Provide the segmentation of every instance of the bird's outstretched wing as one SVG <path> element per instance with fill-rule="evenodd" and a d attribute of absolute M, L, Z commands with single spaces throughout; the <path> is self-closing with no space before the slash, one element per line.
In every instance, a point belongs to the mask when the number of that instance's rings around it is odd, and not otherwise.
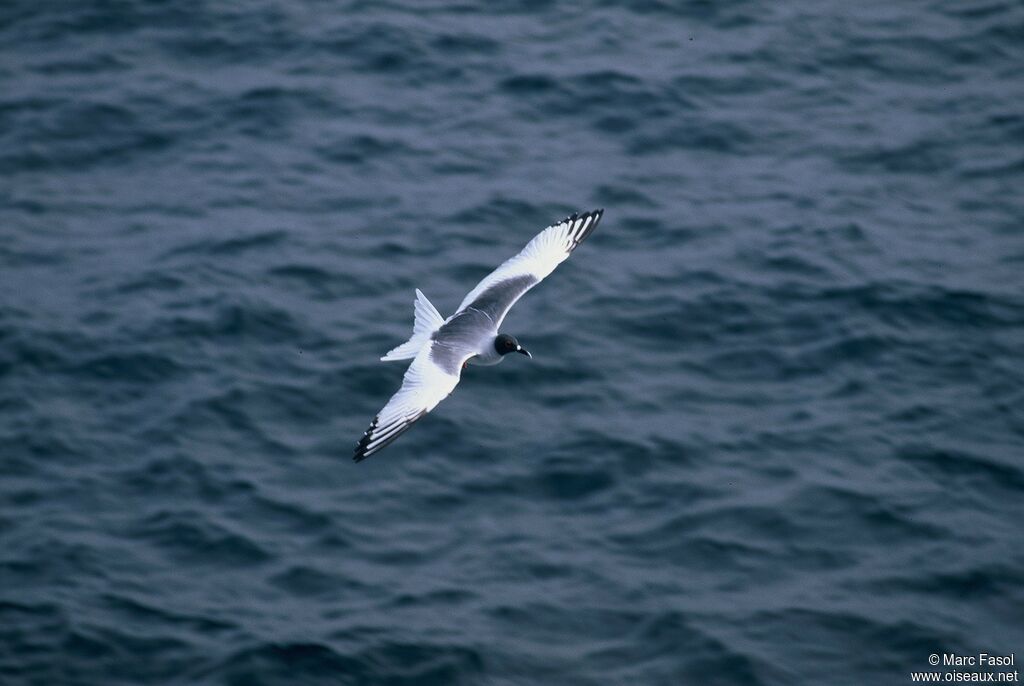
<path fill-rule="evenodd" d="M 435 361 L 431 354 L 434 342 L 430 342 L 419 352 L 405 374 L 401 388 L 377 415 L 356 446 L 353 460 L 359 462 L 387 446 L 403 433 L 416 421 L 431 410 L 454 390 L 460 379 L 463 359 L 458 361 L 453 370 L 442 369 Z M 465 358 L 472 354 L 467 352 Z"/>
<path fill-rule="evenodd" d="M 562 221 L 547 228 L 532 239 L 520 253 L 506 261 L 481 281 L 465 298 L 459 306 L 457 313 L 471 308 L 487 315 L 497 329 L 511 307 L 531 288 L 542 280 L 570 255 L 575 248 L 591 234 L 603 215 L 603 208 L 580 214 L 574 214 Z"/>

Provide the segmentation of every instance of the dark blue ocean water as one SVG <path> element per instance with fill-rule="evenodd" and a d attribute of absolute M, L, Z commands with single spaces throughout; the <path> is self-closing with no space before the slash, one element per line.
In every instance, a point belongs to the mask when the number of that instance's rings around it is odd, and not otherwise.
<path fill-rule="evenodd" d="M 730 2 L 284 2 L 7 0 L 0 13 L 0 684 L 652 684 L 906 684 L 932 653 L 1024 653 L 1024 6 L 998 0 L 826 3 Z M 386 451 L 356 466 L 351 448 L 403 375 L 377 358 L 409 335 L 416 286 L 448 315 L 474 283 L 554 219 L 595 207 L 607 208 L 600 229 L 505 321 L 536 358 L 468 370 L 455 394 Z"/>

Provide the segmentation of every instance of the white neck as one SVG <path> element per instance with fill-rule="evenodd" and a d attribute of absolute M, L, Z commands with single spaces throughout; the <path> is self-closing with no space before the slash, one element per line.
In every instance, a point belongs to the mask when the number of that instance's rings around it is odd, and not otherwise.
<path fill-rule="evenodd" d="M 472 364 L 481 365 L 493 365 L 501 362 L 504 356 L 498 353 L 494 345 L 494 339 L 489 339 L 484 345 L 482 350 L 475 356 L 468 361 Z"/>

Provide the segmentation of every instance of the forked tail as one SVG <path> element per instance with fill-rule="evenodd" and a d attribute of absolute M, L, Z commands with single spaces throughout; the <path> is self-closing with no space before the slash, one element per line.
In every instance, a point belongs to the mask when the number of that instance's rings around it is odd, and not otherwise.
<path fill-rule="evenodd" d="M 382 361 L 393 361 L 414 358 L 428 341 L 430 337 L 444 322 L 443 318 L 420 290 L 416 288 L 416 299 L 414 305 L 414 328 L 412 336 L 408 341 L 394 348 L 381 358 Z"/>

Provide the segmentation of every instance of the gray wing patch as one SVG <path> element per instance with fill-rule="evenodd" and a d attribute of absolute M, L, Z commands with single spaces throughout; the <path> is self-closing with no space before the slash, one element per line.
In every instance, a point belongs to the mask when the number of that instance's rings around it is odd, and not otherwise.
<path fill-rule="evenodd" d="M 431 361 L 448 374 L 460 376 L 462 363 L 467 357 L 478 353 L 486 342 L 490 342 L 497 333 L 497 324 L 521 295 L 539 281 L 535 276 L 528 274 L 505 279 L 492 285 L 437 330 L 433 333 L 430 355 Z"/>
<path fill-rule="evenodd" d="M 466 351 L 453 348 L 445 344 L 434 341 L 432 345 L 430 355 L 431 361 L 446 373 L 455 375 L 459 375 L 461 372 L 460 368 Z"/>
<path fill-rule="evenodd" d="M 430 354 L 431 361 L 448 374 L 460 376 L 462 363 L 467 357 L 477 353 L 485 340 L 492 339 L 495 335 L 493 322 L 484 313 L 473 310 L 465 310 L 458 313 L 433 333 Z"/>
<path fill-rule="evenodd" d="M 519 276 L 511 277 L 496 283 L 485 290 L 476 298 L 466 306 L 467 311 L 471 308 L 487 315 L 493 323 L 500 321 L 511 307 L 527 290 L 538 282 L 537 278 L 531 274 L 526 274 Z"/>

